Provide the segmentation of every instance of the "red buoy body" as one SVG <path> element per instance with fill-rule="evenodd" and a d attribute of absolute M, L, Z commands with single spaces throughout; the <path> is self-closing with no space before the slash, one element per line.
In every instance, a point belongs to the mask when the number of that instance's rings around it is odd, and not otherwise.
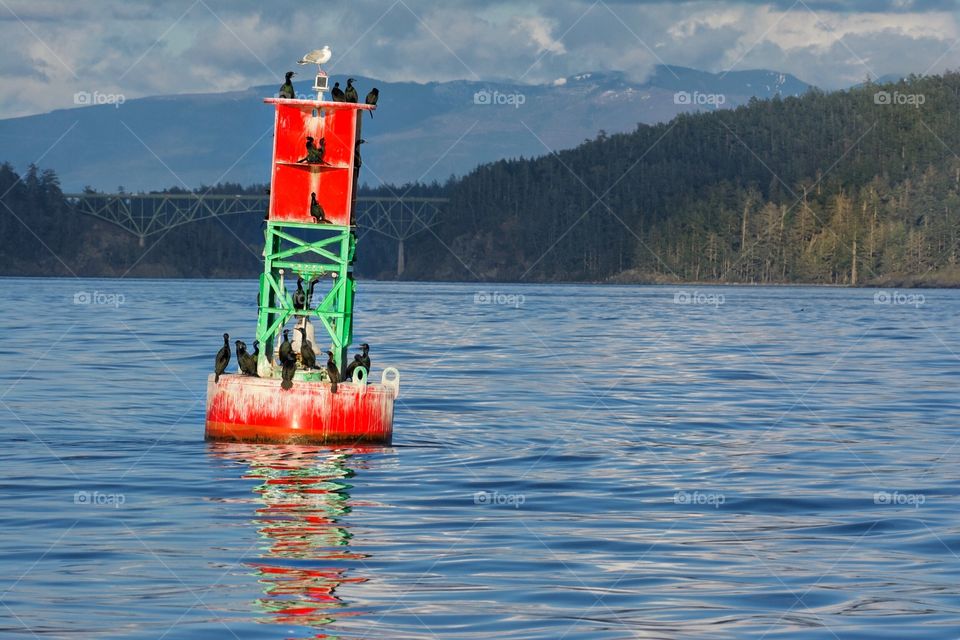
<path fill-rule="evenodd" d="M 340 383 L 334 395 L 328 382 L 316 380 L 295 380 L 292 389 L 281 390 L 279 380 L 238 375 L 222 375 L 218 384 L 211 374 L 208 379 L 206 417 L 206 436 L 207 440 L 307 444 L 342 444 L 365 443 L 389 444 L 392 437 L 393 410 L 398 387 L 388 384 Z"/>

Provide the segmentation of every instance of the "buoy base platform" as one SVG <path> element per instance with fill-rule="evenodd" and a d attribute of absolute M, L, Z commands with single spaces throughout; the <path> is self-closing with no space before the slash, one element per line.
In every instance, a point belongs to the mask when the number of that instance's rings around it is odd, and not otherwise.
<path fill-rule="evenodd" d="M 337 393 L 331 393 L 331 385 L 327 381 L 296 379 L 291 389 L 285 390 L 280 387 L 280 380 L 275 378 L 260 378 L 235 374 L 222 374 L 217 384 L 212 374 L 208 377 L 205 436 L 207 440 L 259 443 L 311 444 L 390 444 L 392 436 L 394 402 L 400 385 L 389 383 L 385 376 L 383 384 L 368 384 L 361 382 L 339 383 Z"/>

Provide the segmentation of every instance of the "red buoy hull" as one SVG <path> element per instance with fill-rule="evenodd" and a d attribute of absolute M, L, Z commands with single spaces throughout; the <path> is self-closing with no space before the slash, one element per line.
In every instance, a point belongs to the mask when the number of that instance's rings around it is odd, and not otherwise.
<path fill-rule="evenodd" d="M 342 444 L 365 443 L 389 444 L 392 438 L 393 408 L 396 395 L 395 388 L 387 385 L 347 383 L 339 384 L 337 394 L 332 394 L 329 382 L 295 380 L 292 389 L 282 390 L 278 379 L 223 374 L 217 384 L 212 373 L 208 378 L 205 439 L 221 441 L 308 444 Z"/>

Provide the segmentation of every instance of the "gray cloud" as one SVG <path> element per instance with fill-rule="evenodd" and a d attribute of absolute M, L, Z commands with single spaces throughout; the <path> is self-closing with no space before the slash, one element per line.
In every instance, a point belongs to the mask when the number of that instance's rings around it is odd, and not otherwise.
<path fill-rule="evenodd" d="M 78 91 L 121 93 L 130 98 L 147 95 L 230 90 L 277 81 L 305 50 L 328 43 L 335 52 L 331 72 L 416 81 L 505 78 L 538 84 L 588 70 L 622 70 L 635 80 L 643 79 L 657 63 L 677 64 L 710 70 L 768 68 L 790 73 L 826 88 L 842 87 L 872 74 L 934 72 L 959 66 L 960 47 L 950 48 L 960 37 L 955 0 L 797 0 L 714 2 L 657 2 L 641 0 L 546 0 L 504 1 L 354 0 L 350 5 L 286 0 L 272 2 L 195 0 L 177 2 L 104 0 L 95 4 L 48 0 L 6 0 L 0 7 L 0 32 L 6 47 L 0 67 L 0 118 L 73 106 L 73 94 Z"/>

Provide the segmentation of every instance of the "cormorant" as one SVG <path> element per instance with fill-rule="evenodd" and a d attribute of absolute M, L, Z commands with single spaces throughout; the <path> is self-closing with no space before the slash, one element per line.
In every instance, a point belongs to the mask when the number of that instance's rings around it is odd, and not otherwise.
<path fill-rule="evenodd" d="M 333 89 L 331 91 L 331 96 L 333 101 L 338 102 L 345 102 L 345 97 L 344 90 L 340 89 L 339 82 L 335 82 Z"/>
<path fill-rule="evenodd" d="M 311 136 L 307 136 L 305 145 L 307 154 L 305 157 L 297 161 L 298 163 L 319 164 L 324 164 L 325 146 L 325 139 L 321 138 L 319 145 L 314 145 L 314 138 Z"/>
<path fill-rule="evenodd" d="M 365 102 L 366 104 L 376 106 L 378 101 L 379 94 L 379 90 L 375 87 L 366 95 Z M 369 113 L 371 118 L 373 117 L 373 113 L 371 110 Z"/>
<path fill-rule="evenodd" d="M 300 331 L 302 336 L 300 353 L 301 357 L 301 363 L 305 369 L 316 369 L 316 355 L 310 342 L 307 337 L 306 329 L 303 327 L 299 327 L 297 331 Z"/>
<path fill-rule="evenodd" d="M 339 372 L 333 358 L 334 358 L 332 351 L 327 351 L 328 359 L 326 366 L 326 372 L 331 384 L 331 393 L 336 393 L 338 383 L 340 380 Z"/>
<path fill-rule="evenodd" d="M 310 215 L 314 218 L 317 223 L 325 223 L 330 222 L 325 218 L 325 213 L 322 207 L 316 199 L 316 192 L 311 192 L 310 211 Z"/>
<path fill-rule="evenodd" d="M 362 165 L 362 158 L 360 152 L 360 145 L 365 144 L 366 140 L 361 138 L 356 141 L 355 149 L 354 168 L 355 170 L 360 168 Z"/>
<path fill-rule="evenodd" d="M 245 343 L 238 340 L 236 343 L 237 358 L 240 369 L 243 374 L 246 375 L 257 377 L 256 365 L 256 361 L 251 355 L 247 353 Z"/>
<path fill-rule="evenodd" d="M 288 71 L 285 75 L 285 81 L 283 85 L 281 85 L 279 92 L 279 97 L 286 99 L 295 99 L 295 90 L 290 78 L 296 74 L 292 71 Z"/>
<path fill-rule="evenodd" d="M 303 287 L 303 278 L 298 276 L 297 283 L 297 289 L 293 296 L 293 306 L 295 310 L 302 311 L 307 309 L 307 297 Z"/>
<path fill-rule="evenodd" d="M 279 348 L 279 352 L 278 357 L 281 365 L 285 363 L 288 357 L 292 356 L 292 347 L 289 341 L 289 330 L 284 329 L 283 334 L 284 339 Z"/>
<path fill-rule="evenodd" d="M 312 305 L 312 298 L 315 286 L 320 280 L 319 276 L 315 275 L 311 280 L 308 287 L 306 297 L 306 309 L 309 310 Z"/>
<path fill-rule="evenodd" d="M 257 360 L 259 355 L 259 341 L 255 340 L 253 344 L 254 346 L 254 350 L 251 355 L 255 360 Z"/>
<path fill-rule="evenodd" d="M 292 351 L 287 354 L 287 358 L 282 360 L 282 368 L 281 372 L 282 376 L 281 388 L 287 390 L 293 387 L 292 383 L 296 370 L 296 358 Z"/>
<path fill-rule="evenodd" d="M 369 376 L 371 369 L 371 361 L 369 355 L 369 345 L 365 343 L 360 344 L 362 352 L 361 357 L 361 362 L 366 369 Z"/>
<path fill-rule="evenodd" d="M 362 366 L 361 355 L 359 354 L 355 354 L 354 361 L 350 362 L 346 368 L 343 376 L 344 380 L 351 380 L 355 371 L 358 367 Z"/>
<path fill-rule="evenodd" d="M 225 332 L 223 335 L 224 344 L 218 352 L 215 359 L 215 383 L 218 383 L 220 375 L 223 374 L 229 364 L 231 353 L 229 345 L 229 335 Z"/>
<path fill-rule="evenodd" d="M 348 78 L 346 88 L 344 92 L 344 101 L 351 103 L 358 103 L 358 94 L 356 90 L 353 86 L 354 78 Z"/>

